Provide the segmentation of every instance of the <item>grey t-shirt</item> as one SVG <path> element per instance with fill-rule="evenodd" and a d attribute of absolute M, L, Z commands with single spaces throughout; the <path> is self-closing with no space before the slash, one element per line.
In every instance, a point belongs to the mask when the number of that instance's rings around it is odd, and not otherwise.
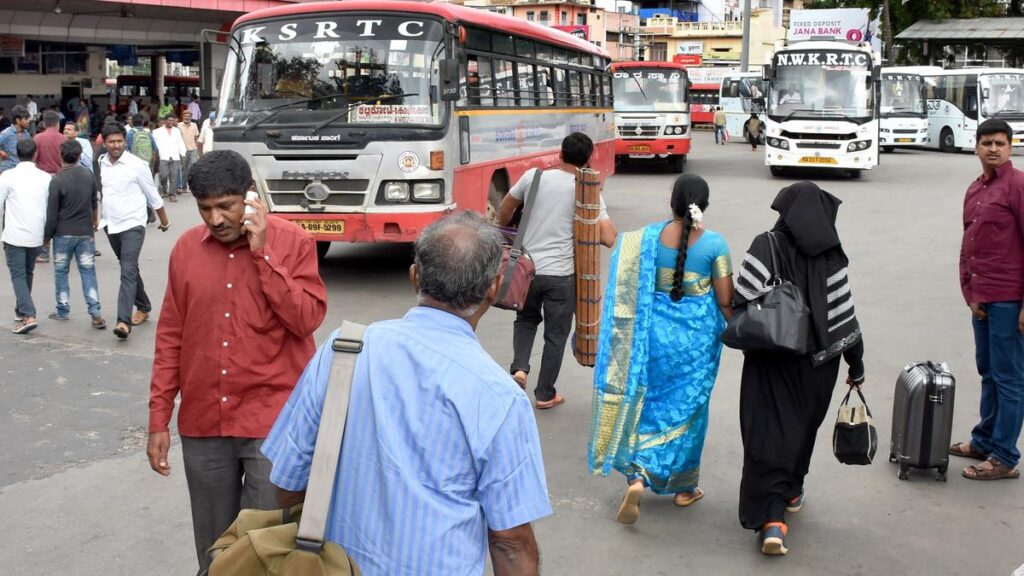
<path fill-rule="evenodd" d="M 575 176 L 560 169 L 544 170 L 535 198 L 531 197 L 526 201 L 533 204 L 522 244 L 534 260 L 537 275 L 566 276 L 574 274 L 574 249 L 573 229 L 575 210 Z M 536 169 L 531 169 L 512 187 L 509 193 L 521 203 L 530 190 Z M 608 219 L 605 202 L 602 196 L 600 202 L 601 209 L 599 219 Z"/>

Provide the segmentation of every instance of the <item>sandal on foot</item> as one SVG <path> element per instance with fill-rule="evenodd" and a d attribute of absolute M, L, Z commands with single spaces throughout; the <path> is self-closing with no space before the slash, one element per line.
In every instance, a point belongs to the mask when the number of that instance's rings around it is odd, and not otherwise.
<path fill-rule="evenodd" d="M 1020 472 L 1015 468 L 1011 468 L 1005 465 L 993 458 L 988 459 L 964 469 L 962 473 L 963 477 L 975 480 L 988 480 L 1011 479 L 1019 478 Z"/>
<path fill-rule="evenodd" d="M 131 323 L 134 327 L 140 325 L 145 322 L 149 319 L 149 314 L 150 313 L 136 310 L 133 314 L 131 319 Z"/>
<path fill-rule="evenodd" d="M 759 532 L 762 553 L 768 555 L 784 555 L 789 551 L 785 544 L 785 538 L 788 532 L 788 528 L 785 523 L 779 522 L 771 522 L 764 525 Z"/>
<path fill-rule="evenodd" d="M 617 515 L 617 521 L 626 525 L 632 525 L 639 519 L 639 503 L 644 490 L 644 486 L 643 482 L 635 482 L 630 484 L 624 496 Z"/>
<path fill-rule="evenodd" d="M 699 487 L 690 492 L 683 492 L 675 494 L 674 502 L 676 506 L 682 507 L 686 507 L 691 505 L 703 498 L 705 493 Z M 687 497 L 682 497 L 686 494 L 690 495 Z"/>
<path fill-rule="evenodd" d="M 113 334 L 120 339 L 124 340 L 128 338 L 131 332 L 131 327 L 127 323 L 123 322 L 118 322 L 113 330 Z"/>
<path fill-rule="evenodd" d="M 34 330 L 38 327 L 34 317 L 25 317 L 16 324 L 12 330 L 12 333 L 21 335 L 22 334 L 26 334 Z"/>
<path fill-rule="evenodd" d="M 555 397 L 550 400 L 546 401 L 537 401 L 535 405 L 537 409 L 545 410 L 553 408 L 562 404 L 565 402 L 564 397 L 556 393 Z"/>
<path fill-rule="evenodd" d="M 527 386 L 527 378 L 528 374 L 524 371 L 519 370 L 512 374 L 512 377 L 520 387 L 522 389 L 525 391 Z"/>
<path fill-rule="evenodd" d="M 987 454 L 983 454 L 974 450 L 972 444 L 969 442 L 958 442 L 950 446 L 949 450 L 949 454 L 955 456 L 985 461 L 989 456 Z"/>

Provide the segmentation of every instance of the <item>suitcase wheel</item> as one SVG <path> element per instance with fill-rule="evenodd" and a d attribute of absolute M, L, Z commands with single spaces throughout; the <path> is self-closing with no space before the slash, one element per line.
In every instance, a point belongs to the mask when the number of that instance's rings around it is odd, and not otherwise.
<path fill-rule="evenodd" d="M 900 464 L 898 471 L 898 479 L 903 480 L 907 480 L 909 476 L 909 466 L 905 464 Z"/>
<path fill-rule="evenodd" d="M 890 452 L 889 457 L 889 462 L 891 463 L 895 463 L 897 462 L 896 455 L 892 452 Z"/>
<path fill-rule="evenodd" d="M 940 481 L 945 482 L 947 481 L 947 468 L 945 467 L 937 468 L 936 481 Z"/>

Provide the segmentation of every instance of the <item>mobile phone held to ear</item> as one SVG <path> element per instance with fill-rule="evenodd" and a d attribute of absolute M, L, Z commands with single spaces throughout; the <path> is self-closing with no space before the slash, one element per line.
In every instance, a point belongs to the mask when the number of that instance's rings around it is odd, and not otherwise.
<path fill-rule="evenodd" d="M 246 204 L 244 210 L 243 222 L 243 226 L 251 224 L 251 220 L 249 217 L 253 214 L 255 214 L 256 210 L 253 206 Z M 259 197 L 258 192 L 250 190 L 246 192 L 245 201 L 256 201 Z"/>

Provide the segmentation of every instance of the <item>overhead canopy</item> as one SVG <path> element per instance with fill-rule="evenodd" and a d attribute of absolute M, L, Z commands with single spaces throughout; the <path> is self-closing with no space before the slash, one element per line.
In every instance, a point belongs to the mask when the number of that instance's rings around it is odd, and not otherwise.
<path fill-rule="evenodd" d="M 1024 40 L 1024 18 L 977 18 L 975 19 L 948 19 L 940 21 L 928 20 L 922 20 L 915 23 L 896 36 L 899 40 L 955 40 L 971 42 L 1016 42 Z"/>

